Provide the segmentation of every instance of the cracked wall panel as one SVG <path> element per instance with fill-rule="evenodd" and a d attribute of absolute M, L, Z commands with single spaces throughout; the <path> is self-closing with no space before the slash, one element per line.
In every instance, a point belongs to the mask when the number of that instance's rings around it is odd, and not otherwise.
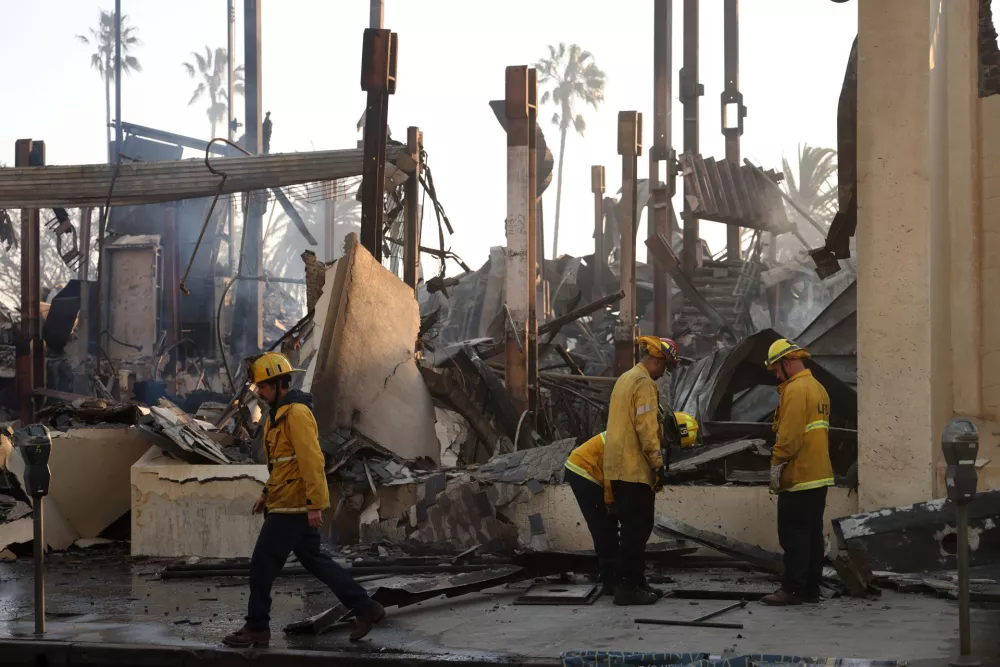
<path fill-rule="evenodd" d="M 317 309 L 317 317 L 325 320 L 316 366 L 311 379 L 317 420 L 321 437 L 335 428 L 354 428 L 370 439 L 406 459 L 426 457 L 438 463 L 441 449 L 434 429 L 434 416 L 432 400 L 414 359 L 414 347 L 419 329 L 419 308 L 411 289 L 378 263 L 358 242 L 355 234 L 347 240 L 345 254 L 336 264 L 336 279 L 332 285 L 328 311 L 324 314 Z"/>

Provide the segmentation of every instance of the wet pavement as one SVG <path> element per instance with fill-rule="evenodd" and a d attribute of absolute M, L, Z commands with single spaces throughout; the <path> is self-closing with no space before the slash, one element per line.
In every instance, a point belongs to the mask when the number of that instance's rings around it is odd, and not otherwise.
<path fill-rule="evenodd" d="M 331 593 L 309 576 L 280 577 L 273 592 L 271 648 L 337 651 L 387 655 L 418 654 L 491 662 L 517 655 L 553 659 L 566 650 L 599 649 L 650 651 L 656 650 L 755 653 L 925 661 L 944 664 L 957 648 L 957 611 L 954 603 L 925 595 L 885 592 L 880 600 L 831 599 L 819 605 L 772 609 L 756 603 L 717 620 L 745 623 L 742 630 L 635 625 L 634 617 L 689 619 L 729 604 L 723 601 L 664 600 L 652 607 L 619 609 L 604 598 L 589 606 L 517 606 L 513 602 L 527 583 L 449 599 L 440 598 L 401 609 L 390 609 L 386 621 L 361 643 L 348 642 L 346 625 L 319 636 L 287 636 L 279 631 L 285 625 L 319 613 L 336 603 Z M 242 625 L 248 593 L 245 577 L 159 581 L 159 571 L 168 561 L 129 558 L 122 546 L 101 550 L 72 551 L 49 555 L 46 580 L 47 640 L 194 647 L 217 647 L 222 636 Z M 32 562 L 28 557 L 0 565 L 0 638 L 34 639 Z M 973 609 L 974 647 L 988 665 L 1000 654 L 1000 610 Z M 679 573 L 679 587 L 697 588 L 698 573 Z M 367 585 L 392 582 L 387 579 Z"/>

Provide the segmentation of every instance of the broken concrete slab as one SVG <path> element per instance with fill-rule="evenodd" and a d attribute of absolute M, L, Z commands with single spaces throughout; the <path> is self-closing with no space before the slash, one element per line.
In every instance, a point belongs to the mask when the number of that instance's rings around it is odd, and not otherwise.
<path fill-rule="evenodd" d="M 33 520 L 29 517 L 24 517 L 0 524 L 0 551 L 12 545 L 30 543 L 33 539 Z"/>
<path fill-rule="evenodd" d="M 954 505 L 945 498 L 931 501 L 842 517 L 832 522 L 841 549 L 855 545 L 863 550 L 872 569 L 893 571 L 898 573 L 949 570 L 957 568 L 957 541 Z M 1000 561 L 1000 489 L 979 493 L 969 504 L 969 552 L 970 566 L 988 565 Z"/>
<path fill-rule="evenodd" d="M 262 515 L 251 515 L 251 508 L 260 495 L 268 474 L 266 466 L 258 464 L 240 465 L 191 464 L 165 456 L 158 448 L 152 447 L 131 467 L 131 552 L 133 556 L 176 557 L 198 556 L 216 558 L 246 557 L 250 555 L 263 521 Z"/>
<path fill-rule="evenodd" d="M 425 457 L 437 463 L 440 458 L 440 446 L 434 428 L 433 403 L 415 362 L 414 350 L 419 328 L 419 309 L 412 290 L 379 263 L 358 242 L 356 235 L 350 234 L 345 243 L 345 254 L 327 270 L 326 282 L 316 310 L 317 330 L 313 334 L 317 351 L 306 377 L 317 402 L 315 411 L 321 436 L 337 428 L 352 428 L 407 460 Z M 326 300 L 326 311 L 320 310 Z"/>
<path fill-rule="evenodd" d="M 130 497 L 128 489 L 129 468 L 148 449 L 148 445 L 135 427 L 120 425 L 103 426 L 72 429 L 66 432 L 51 431 L 52 447 L 49 463 L 52 479 L 49 494 L 44 500 L 46 541 L 51 548 L 58 550 L 66 549 L 80 538 L 95 538 L 106 528 L 129 511 Z M 23 487 L 24 462 L 15 448 L 8 459 L 9 467 Z"/>

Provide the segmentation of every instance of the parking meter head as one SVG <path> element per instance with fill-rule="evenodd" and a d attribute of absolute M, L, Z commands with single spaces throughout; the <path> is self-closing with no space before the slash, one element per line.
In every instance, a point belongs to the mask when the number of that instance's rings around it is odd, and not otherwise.
<path fill-rule="evenodd" d="M 15 431 L 15 441 L 25 464 L 24 480 L 25 492 L 34 497 L 41 497 L 48 494 L 50 479 L 50 472 L 48 464 L 51 451 L 51 438 L 48 429 L 42 424 L 32 424 Z"/>
<path fill-rule="evenodd" d="M 975 496 L 978 479 L 975 465 L 979 448 L 979 438 L 977 428 L 970 420 L 962 418 L 953 418 L 946 426 L 942 435 L 942 449 L 947 466 L 946 471 L 946 483 L 947 497 L 954 502 L 968 502 Z"/>

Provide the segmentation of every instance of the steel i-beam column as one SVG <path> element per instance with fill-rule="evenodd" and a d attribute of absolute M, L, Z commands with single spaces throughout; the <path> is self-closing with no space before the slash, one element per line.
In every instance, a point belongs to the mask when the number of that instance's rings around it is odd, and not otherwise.
<path fill-rule="evenodd" d="M 506 296 L 505 375 L 507 391 L 519 414 L 529 409 L 527 346 L 529 306 L 529 291 L 534 288 L 534 273 L 530 264 L 529 244 L 530 218 L 529 157 L 530 149 L 529 134 L 534 130 L 529 121 L 529 85 L 528 66 L 510 66 L 505 71 L 505 102 L 507 122 L 507 195 L 505 292 Z"/>
<path fill-rule="evenodd" d="M 245 149 L 252 154 L 259 154 L 262 145 L 261 12 L 260 0 L 244 0 L 245 40 Z M 263 283 L 255 280 L 243 280 L 238 282 L 233 328 L 234 336 L 238 342 L 234 347 L 235 356 L 244 356 L 258 353 L 263 345 Z M 263 258 L 262 250 L 263 218 L 267 200 L 266 191 L 249 192 L 249 200 L 244 220 L 246 238 L 240 263 L 242 276 L 256 277 L 261 275 Z"/>
<path fill-rule="evenodd" d="M 601 165 L 594 165 L 591 169 L 591 177 L 592 191 L 594 195 L 594 238 L 595 246 L 592 273 L 592 288 L 591 293 L 593 301 L 603 296 L 605 291 L 603 281 L 607 273 L 607 252 L 604 247 L 604 204 L 603 200 L 605 191 L 605 168 Z"/>
<path fill-rule="evenodd" d="M 680 99 L 683 105 L 684 126 L 683 146 L 684 152 L 695 154 L 699 152 L 699 99 L 704 93 L 704 86 L 698 82 L 699 36 L 699 0 L 684 0 L 683 25 L 683 66 L 680 73 Z M 688 201 L 688 195 L 695 196 L 685 184 L 684 200 L 682 269 L 687 276 L 693 276 L 696 269 L 701 263 L 702 255 L 700 239 L 699 220 L 693 216 Z"/>
<path fill-rule="evenodd" d="M 419 243 L 420 231 L 419 180 L 421 172 L 420 159 L 423 141 L 422 132 L 416 127 L 409 127 L 407 133 L 407 151 L 413 162 L 413 170 L 405 185 L 404 264 L 404 282 L 416 291 L 419 272 Z"/>
<path fill-rule="evenodd" d="M 384 172 L 387 138 L 388 97 L 395 92 L 398 36 L 389 30 L 369 28 L 365 30 L 362 60 L 361 87 L 367 94 L 364 134 L 364 155 L 362 189 L 362 220 L 360 240 L 363 246 L 381 263 L 383 252 L 383 218 Z"/>
<path fill-rule="evenodd" d="M 741 166 L 740 146 L 740 138 L 743 133 L 746 108 L 743 104 L 743 97 L 739 89 L 739 0 L 724 0 L 724 69 L 725 85 L 721 97 L 722 132 L 725 138 L 726 158 L 734 169 Z M 732 260 L 741 260 L 741 229 L 735 225 L 728 225 L 727 230 L 727 259 Z"/>
<path fill-rule="evenodd" d="M 670 200 L 675 193 L 674 185 L 675 159 L 672 147 L 672 0 L 654 0 L 654 135 L 649 157 L 650 202 L 647 223 L 648 237 L 659 235 L 670 241 L 672 237 L 669 215 Z M 663 336 L 669 335 L 671 328 L 670 299 L 670 279 L 665 271 L 650 261 L 653 270 L 653 321 L 656 335 Z M 660 161 L 666 162 L 666 182 L 660 180 Z"/>
<path fill-rule="evenodd" d="M 538 405 L 538 331 L 537 308 L 539 287 L 544 278 L 543 272 L 538 271 L 544 258 L 538 254 L 539 246 L 537 242 L 539 204 L 537 194 L 537 135 L 538 86 L 537 69 L 529 68 L 527 72 L 528 154 L 528 235 L 527 243 L 529 276 L 528 295 L 527 330 L 527 344 L 526 348 L 528 381 L 528 419 L 532 425 L 537 425 Z"/>
<path fill-rule="evenodd" d="M 40 214 L 37 208 L 21 209 L 20 243 L 21 247 L 21 328 L 16 350 L 16 382 L 21 423 L 26 425 L 35 422 L 35 406 L 34 389 L 45 384 L 45 369 L 44 346 L 41 338 L 40 295 Z M 15 167 L 45 166 L 45 142 L 22 139 L 15 142 Z"/>
<path fill-rule="evenodd" d="M 638 158 L 642 152 L 642 114 L 635 111 L 623 111 L 618 114 L 618 152 L 622 157 L 622 192 L 620 224 L 621 239 L 620 285 L 625 294 L 620 303 L 620 316 L 614 331 L 615 351 L 615 374 L 620 375 L 629 370 L 635 363 L 636 296 L 635 291 L 636 269 L 636 239 Z"/>

